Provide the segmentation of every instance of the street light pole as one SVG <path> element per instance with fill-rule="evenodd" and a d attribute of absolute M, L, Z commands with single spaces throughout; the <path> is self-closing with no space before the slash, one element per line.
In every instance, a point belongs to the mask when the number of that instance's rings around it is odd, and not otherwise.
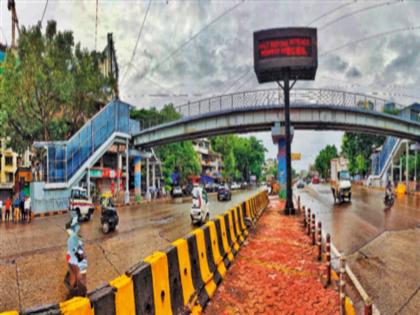
<path fill-rule="evenodd" d="M 294 215 L 295 211 L 293 203 L 292 180 L 291 154 L 291 143 L 290 120 L 290 94 L 289 75 L 285 75 L 283 90 L 284 92 L 284 103 L 285 125 L 285 132 L 286 140 L 285 138 L 286 146 L 286 200 L 285 211 L 284 209 L 286 215 Z M 280 88 L 281 86 L 279 82 Z"/>

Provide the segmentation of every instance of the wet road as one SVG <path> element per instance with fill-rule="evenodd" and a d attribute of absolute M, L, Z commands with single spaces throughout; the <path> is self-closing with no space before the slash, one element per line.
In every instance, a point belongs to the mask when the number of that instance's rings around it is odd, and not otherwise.
<path fill-rule="evenodd" d="M 33 220 L 30 225 L 0 224 L 0 312 L 13 309 L 26 308 L 42 304 L 59 302 L 64 299 L 67 293 L 63 280 L 67 268 L 65 262 L 67 234 L 65 230 L 65 224 L 69 218 L 68 214 Z M 120 220 L 118 230 L 105 237 L 100 230 L 100 215 L 94 215 L 93 221 L 81 224 L 81 234 L 85 242 L 85 249 L 88 256 L 88 289 L 91 290 L 123 273 L 129 268 L 156 250 L 162 249 L 177 238 L 182 237 L 192 230 L 189 214 L 191 201 L 178 204 L 145 204 L 127 207 L 119 211 Z M 240 191 L 232 195 L 232 200 L 228 202 L 218 202 L 215 196 L 210 196 L 210 206 L 211 216 L 217 215 L 238 204 L 256 191 Z"/>
<path fill-rule="evenodd" d="M 332 237 L 332 241 L 338 250 L 346 255 L 350 267 L 373 300 L 383 314 L 420 314 L 420 197 L 404 196 L 397 198 L 393 207 L 386 211 L 383 204 L 384 192 L 359 186 L 353 186 L 352 202 L 339 205 L 334 205 L 331 191 L 328 185 L 311 185 L 303 189 L 296 189 L 295 193 L 301 196 L 302 204 L 311 208 L 311 211 L 316 213 L 316 220 L 322 222 L 323 230 L 330 233 Z"/>

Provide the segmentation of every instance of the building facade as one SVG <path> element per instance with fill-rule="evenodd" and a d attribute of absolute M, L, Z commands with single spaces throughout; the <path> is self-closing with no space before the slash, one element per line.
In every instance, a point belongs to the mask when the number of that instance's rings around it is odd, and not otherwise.
<path fill-rule="evenodd" d="M 195 151 L 198 155 L 201 168 L 201 175 L 211 177 L 217 179 L 222 177 L 223 167 L 223 162 L 222 155 L 212 150 L 210 142 L 208 138 L 201 138 L 203 139 L 193 140 L 193 146 Z"/>

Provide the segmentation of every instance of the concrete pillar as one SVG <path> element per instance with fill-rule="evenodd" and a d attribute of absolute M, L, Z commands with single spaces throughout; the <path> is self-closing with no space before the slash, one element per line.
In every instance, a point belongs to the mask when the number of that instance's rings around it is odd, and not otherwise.
<path fill-rule="evenodd" d="M 136 202 L 140 202 L 141 200 L 141 156 L 135 156 L 134 159 L 134 182 L 135 198 Z"/>
<path fill-rule="evenodd" d="M 399 170 L 399 182 L 402 182 L 402 156 L 400 157 Z"/>
<path fill-rule="evenodd" d="M 391 182 L 394 183 L 394 164 L 392 158 L 391 161 Z"/>
<path fill-rule="evenodd" d="M 285 199 L 286 197 L 286 183 L 287 179 L 286 158 L 286 140 L 281 138 L 278 141 L 278 178 L 280 185 L 280 195 L 279 193 L 280 198 Z"/>
<path fill-rule="evenodd" d="M 129 191 L 129 141 L 130 140 L 126 139 L 126 174 L 125 197 L 125 204 L 129 204 L 130 200 Z"/>
<path fill-rule="evenodd" d="M 409 142 L 407 139 L 406 144 L 406 190 L 408 193 L 410 189 L 409 188 Z"/>
<path fill-rule="evenodd" d="M 149 166 L 149 158 L 147 158 L 146 161 L 146 196 L 146 200 L 150 200 L 151 199 L 150 190 L 149 179 L 150 175 Z"/>
<path fill-rule="evenodd" d="M 156 173 L 155 170 L 156 166 L 156 162 L 153 162 L 152 169 L 152 187 L 157 187 L 156 182 L 156 175 L 155 177 Z"/>
<path fill-rule="evenodd" d="M 91 169 L 87 168 L 87 193 L 88 197 L 91 197 L 91 189 L 90 174 L 90 170 Z"/>
<path fill-rule="evenodd" d="M 120 174 L 122 174 L 122 156 L 120 152 L 119 153 L 119 148 L 118 146 L 117 161 L 117 187 L 118 185 L 117 191 L 120 192 L 121 182 L 121 178 Z"/>

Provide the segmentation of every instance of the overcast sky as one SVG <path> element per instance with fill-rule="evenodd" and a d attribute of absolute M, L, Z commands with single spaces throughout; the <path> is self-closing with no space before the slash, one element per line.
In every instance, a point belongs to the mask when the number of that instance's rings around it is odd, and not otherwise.
<path fill-rule="evenodd" d="M 254 89 L 258 86 L 253 69 L 252 33 L 256 30 L 279 27 L 310 25 L 318 28 L 319 65 L 316 80 L 312 82 L 299 82 L 295 87 L 326 87 L 368 93 L 409 105 L 420 98 L 420 1 L 256 1 L 174 1 L 152 1 L 132 65 L 127 69 L 149 2 L 129 0 L 99 0 L 98 13 L 97 47 L 100 51 L 106 44 L 106 36 L 109 31 L 113 33 L 122 80 L 120 85 L 122 99 L 138 107 L 161 106 L 166 103 L 182 104 L 188 101 L 222 93 Z M 49 0 L 43 23 L 44 28 L 47 20 L 54 19 L 58 21 L 58 28 L 72 30 L 76 40 L 89 49 L 95 49 L 96 0 Z M 319 150 L 327 144 L 334 144 L 339 148 L 343 132 L 296 131 L 292 151 L 302 153 L 302 161 L 294 163 L 296 169 L 306 168 L 313 160 Z M 42 18 L 46 0 L 15 0 L 20 25 L 33 25 Z M 1 43 L 11 43 L 10 14 L 7 10 L 7 1 L 0 0 Z M 414 29 L 375 38 L 336 50 L 326 55 L 322 54 L 350 42 L 365 38 L 376 34 L 410 27 Z M 257 134 L 269 150 L 267 157 L 275 157 L 277 152 L 269 133 Z M 265 84 L 264 88 L 275 87 L 275 84 Z"/>

